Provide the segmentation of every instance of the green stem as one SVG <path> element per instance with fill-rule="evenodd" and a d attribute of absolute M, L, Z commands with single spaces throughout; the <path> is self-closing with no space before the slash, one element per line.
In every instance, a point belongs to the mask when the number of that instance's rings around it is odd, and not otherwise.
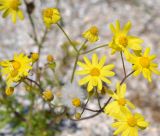
<path fill-rule="evenodd" d="M 99 109 L 103 108 L 101 106 L 100 100 L 100 97 L 98 93 L 97 88 L 94 90 L 96 90 L 96 94 L 99 107 Z"/>
<path fill-rule="evenodd" d="M 84 113 L 85 109 L 86 108 L 88 103 L 90 99 L 89 95 L 87 99 L 87 100 L 81 113 L 81 117 L 83 113 Z"/>
<path fill-rule="evenodd" d="M 124 61 L 123 56 L 122 50 L 120 53 L 123 66 L 123 69 L 125 77 L 126 77 L 126 70 Z"/>
<path fill-rule="evenodd" d="M 57 25 L 61 30 L 64 34 L 70 43 L 71 45 L 78 54 L 78 50 L 77 49 L 70 38 L 69 37 L 68 35 L 62 27 L 57 23 Z"/>
<path fill-rule="evenodd" d="M 48 32 L 47 27 L 44 32 L 44 36 L 43 34 L 41 41 L 39 42 L 41 43 L 37 42 L 38 47 L 38 51 L 39 57 L 41 56 L 41 50 L 43 46 L 43 42 L 44 43 Z M 37 72 L 36 75 L 36 79 L 38 82 L 39 79 L 38 78 L 39 66 L 39 62 L 40 58 L 37 60 L 36 67 Z"/>
<path fill-rule="evenodd" d="M 72 70 L 71 83 L 72 83 L 74 79 L 75 72 L 77 65 L 78 60 L 79 58 L 80 52 L 83 48 L 84 46 L 87 42 L 87 41 L 86 39 L 80 48 L 77 53 L 76 59 L 74 65 L 73 72 Z"/>
<path fill-rule="evenodd" d="M 97 49 L 102 48 L 108 46 L 108 44 L 103 44 L 105 45 L 101 45 L 92 49 L 85 52 L 83 52 L 79 55 L 83 55 L 91 52 Z"/>
<path fill-rule="evenodd" d="M 76 59 L 74 65 L 73 72 L 72 70 L 71 82 L 72 84 L 74 77 L 76 68 L 79 57 L 79 53 L 77 53 Z"/>

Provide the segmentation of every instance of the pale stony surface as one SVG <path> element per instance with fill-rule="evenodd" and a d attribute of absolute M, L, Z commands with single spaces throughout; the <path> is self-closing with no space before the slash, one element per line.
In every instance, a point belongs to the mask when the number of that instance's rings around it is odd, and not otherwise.
<path fill-rule="evenodd" d="M 157 54 L 157 63 L 160 59 L 160 17 L 159 19 L 160 11 L 160 0 L 64 0 L 60 0 L 58 6 L 61 10 L 63 18 L 64 27 L 67 32 L 71 35 L 72 39 L 75 39 L 79 41 L 84 41 L 81 37 L 81 33 L 85 30 L 92 25 L 97 25 L 100 30 L 100 41 L 95 44 L 96 45 L 107 43 L 111 37 L 111 33 L 107 24 L 115 22 L 116 19 L 119 19 L 123 24 L 128 20 L 132 21 L 133 26 L 131 32 L 133 35 L 137 35 L 141 37 L 145 41 L 144 46 L 148 46 L 152 48 L 152 53 Z M 141 77 L 135 78 L 131 78 L 127 81 L 128 91 L 127 96 L 135 105 L 139 107 L 138 111 L 144 114 L 146 118 L 150 123 L 150 127 L 140 134 L 144 136 L 160 136 L 160 84 L 157 84 L 160 82 L 160 78 L 156 76 L 153 76 L 153 83 L 149 84 L 145 79 Z M 29 35 L 32 31 L 28 20 L 20 21 L 14 26 L 9 19 L 3 21 L 0 17 L 1 26 L 0 24 L 1 33 L 0 40 L 1 51 L 0 55 L 0 59 L 6 58 L 10 58 L 15 52 L 20 52 L 22 51 L 26 53 L 37 51 L 37 47 L 35 45 L 33 40 Z M 68 122 L 64 128 L 61 136 L 112 136 L 113 129 L 109 126 L 112 122 L 111 118 L 106 117 L 106 115 L 102 114 L 95 118 L 88 120 L 75 123 L 77 125 L 76 129 L 68 126 L 70 126 L 71 122 Z M 47 54 L 53 54 L 58 62 L 63 58 L 64 53 L 62 51 L 61 46 L 66 40 L 62 33 L 54 26 L 47 36 L 47 39 L 44 45 L 41 58 L 41 65 L 42 67 Z M 39 38 L 43 35 L 44 27 L 43 23 L 41 19 L 41 10 L 47 6 L 51 7 L 56 5 L 55 1 L 47 0 L 40 0 L 43 2 L 41 4 L 39 0 L 35 0 L 36 6 L 37 7 L 33 16 L 35 20 L 36 24 L 37 31 Z M 115 83 L 122 78 L 122 67 L 119 54 L 113 56 L 109 55 L 110 51 L 108 48 L 103 49 L 105 48 L 95 51 L 101 55 L 105 53 L 108 57 L 108 61 L 107 63 L 111 62 L 116 64 L 116 76 L 113 80 L 113 85 L 110 87 L 114 89 Z M 66 77 L 62 78 L 64 81 L 68 79 L 72 70 L 70 66 L 67 71 Z M 126 62 L 127 71 L 130 72 L 130 65 Z M 72 60 L 68 62 L 71 66 L 73 65 Z M 88 48 L 92 48 L 95 46 L 93 44 Z M 90 104 L 90 106 L 95 108 L 95 105 Z M 24 5 L 23 7 L 24 11 L 25 9 Z M 88 115 L 89 113 L 84 114 Z M 90 54 L 87 56 L 91 56 Z"/>

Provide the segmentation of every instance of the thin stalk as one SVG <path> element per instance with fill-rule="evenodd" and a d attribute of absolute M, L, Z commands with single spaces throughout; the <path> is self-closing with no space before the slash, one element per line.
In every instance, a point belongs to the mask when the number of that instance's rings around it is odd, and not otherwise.
<path fill-rule="evenodd" d="M 57 25 L 64 34 L 70 43 L 72 47 L 73 47 L 76 52 L 78 52 L 77 48 L 75 46 L 70 38 L 63 28 L 57 23 Z"/>
<path fill-rule="evenodd" d="M 89 96 L 87 100 L 81 113 L 81 117 L 82 116 L 85 110 L 85 108 L 86 108 L 90 98 Z"/>
<path fill-rule="evenodd" d="M 44 91 L 40 84 L 33 80 L 29 78 L 26 78 L 27 80 L 35 84 L 41 91 L 42 93 Z"/>
<path fill-rule="evenodd" d="M 96 87 L 96 94 L 99 107 L 99 109 L 103 108 L 101 107 L 100 98 Z"/>
<path fill-rule="evenodd" d="M 80 48 L 77 53 L 76 58 L 74 65 L 73 72 L 72 70 L 71 83 L 72 83 L 74 79 L 75 72 L 77 65 L 78 60 L 79 58 L 80 52 L 83 48 L 84 46 L 87 42 L 87 41 L 86 39 Z"/>
<path fill-rule="evenodd" d="M 76 58 L 73 69 L 71 79 L 71 84 L 73 82 L 75 73 L 76 68 L 79 57 L 79 52 L 76 57 Z"/>
<path fill-rule="evenodd" d="M 102 48 L 108 46 L 108 44 L 103 44 L 105 45 L 101 45 L 92 49 L 81 53 L 80 55 L 88 54 L 88 53 L 92 52 L 97 49 Z"/>
<path fill-rule="evenodd" d="M 124 74 L 126 78 L 126 70 L 124 60 L 122 50 L 120 53 L 122 62 Z"/>

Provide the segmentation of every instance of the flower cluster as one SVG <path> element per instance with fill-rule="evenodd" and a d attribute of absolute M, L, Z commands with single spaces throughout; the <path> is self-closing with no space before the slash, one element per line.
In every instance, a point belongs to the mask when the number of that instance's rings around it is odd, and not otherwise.
<path fill-rule="evenodd" d="M 115 121 L 112 126 L 117 129 L 114 133 L 114 135 L 122 134 L 124 136 L 138 136 L 138 129 L 145 129 L 149 124 L 140 113 L 133 113 L 130 111 L 136 108 L 125 96 L 126 92 L 126 85 L 124 81 L 128 76 L 132 75 L 136 76 L 142 73 L 144 77 L 150 82 L 152 81 L 152 72 L 160 76 L 160 71 L 157 69 L 159 65 L 152 61 L 157 57 L 154 55 L 150 55 L 150 48 L 147 47 L 143 54 L 143 49 L 141 45 L 143 42 L 143 40 L 135 36 L 129 35 L 129 31 L 131 27 L 131 22 L 126 23 L 122 30 L 119 21 L 116 21 L 116 27 L 111 23 L 110 28 L 113 34 L 112 39 L 108 46 L 112 49 L 112 54 L 117 53 L 115 52 L 120 52 L 123 65 L 124 73 L 124 78 L 121 83 L 117 83 L 115 91 L 108 89 L 106 91 L 110 98 L 104 106 L 102 109 L 100 103 L 98 99 L 100 109 L 104 110 L 104 113 L 112 117 Z M 83 57 L 85 63 L 78 61 L 77 64 L 83 69 L 75 71 L 79 75 L 87 75 L 79 81 L 79 85 L 83 85 L 88 84 L 86 88 L 88 92 L 96 93 L 101 92 L 105 84 L 109 85 L 112 82 L 107 78 L 113 76 L 116 74 L 112 71 L 114 67 L 114 64 L 105 65 L 106 61 L 106 56 L 103 56 L 98 62 L 98 58 L 96 54 L 93 54 L 91 62 L 87 57 Z M 82 36 L 91 42 L 95 42 L 99 39 L 98 36 L 98 29 L 93 26 L 87 31 Z M 123 54 L 128 62 L 131 63 L 133 71 L 128 75 L 126 73 L 124 61 Z M 110 100 L 112 99 L 114 100 L 111 103 Z"/>
<path fill-rule="evenodd" d="M 80 120 L 92 118 L 103 112 L 114 119 L 112 126 L 115 130 L 114 135 L 131 136 L 138 136 L 138 131 L 147 128 L 149 124 L 142 115 L 133 111 L 136 107 L 126 96 L 127 85 L 123 82 L 132 75 L 137 76 L 141 74 L 150 82 L 152 81 L 152 72 L 160 76 L 160 72 L 158 69 L 158 64 L 154 62 L 156 55 L 150 55 L 150 48 L 143 49 L 142 46 L 143 40 L 140 38 L 129 34 L 129 30 L 131 29 L 131 23 L 130 21 L 125 24 L 123 28 L 121 28 L 119 19 L 116 21 L 116 25 L 110 24 L 110 28 L 113 35 L 111 41 L 107 44 L 94 48 L 85 52 L 83 48 L 89 44 L 93 44 L 99 40 L 99 30 L 97 26 L 92 26 L 81 35 L 85 40 L 80 47 L 75 46 L 73 41 L 58 22 L 61 20 L 61 14 L 57 8 L 45 8 L 42 12 L 42 18 L 47 31 L 54 24 L 56 24 L 66 37 L 69 43 L 73 48 L 75 52 L 75 61 L 71 77 L 70 83 L 61 81 L 57 75 L 56 62 L 55 58 L 51 54 L 46 57 L 46 64 L 40 68 L 39 65 L 40 55 L 43 43 L 45 40 L 46 32 L 40 42 L 35 30 L 34 40 L 38 47 L 38 53 L 32 53 L 28 56 L 22 53 L 14 55 L 13 59 L 0 61 L 1 73 L 5 80 L 6 84 L 5 93 L 10 97 L 14 92 L 14 88 L 18 86 L 20 83 L 24 83 L 28 88 L 28 90 L 34 90 L 33 98 L 38 90 L 41 97 L 49 106 L 51 114 L 52 112 L 53 104 L 56 99 L 60 97 L 60 102 L 63 109 L 59 116 L 64 115 L 70 119 L 75 120 Z M 108 46 L 111 50 L 112 55 L 119 51 L 123 66 L 124 74 L 121 82 L 117 82 L 115 89 L 110 89 L 110 84 L 112 84 L 112 79 L 116 73 L 115 64 L 106 64 L 107 55 L 103 55 L 99 60 L 97 53 L 93 53 L 91 60 L 85 54 L 106 46 Z M 0 0 L 0 11 L 4 11 L 2 15 L 4 18 L 11 14 L 13 23 L 16 23 L 17 14 L 21 20 L 24 18 L 23 14 L 19 7 L 21 4 L 21 0 Z M 96 99 L 98 103 L 98 109 L 89 109 L 87 106 L 91 99 Z M 132 70 L 128 75 L 126 70 L 124 61 L 128 61 L 132 66 Z M 49 79 L 50 73 L 47 75 L 46 69 L 48 68 L 54 73 L 54 81 Z M 52 89 L 44 89 L 45 86 L 56 87 L 59 91 L 53 94 Z M 101 99 L 106 93 L 109 97 L 102 107 Z M 83 117 L 83 114 L 85 110 L 96 113 L 90 116 Z M 74 74 L 82 76 L 77 85 L 74 79 Z M 29 15 L 34 30 L 35 26 L 34 23 Z M 79 57 L 84 54 L 82 62 Z M 34 73 L 36 78 L 34 81 L 33 78 Z M 34 101 L 32 97 L 32 102 L 34 105 Z M 77 111 L 82 109 L 82 112 Z M 29 114 L 35 113 L 33 111 Z M 78 64 L 79 68 L 76 68 Z M 31 70 L 33 74 L 30 74 Z M 75 118 L 72 118 L 73 114 Z M 56 104 L 54 106 L 55 109 Z M 18 116 L 17 112 L 15 112 Z"/>
<path fill-rule="evenodd" d="M 29 72 L 32 68 L 32 59 L 22 53 L 20 54 L 15 54 L 13 59 L 12 60 L 8 60 L 2 61 L 0 62 L 0 66 L 2 67 L 1 71 L 2 75 L 6 78 L 6 82 L 8 87 L 12 86 L 13 83 L 17 83 L 18 82 L 22 79 L 28 76 L 29 74 Z"/>

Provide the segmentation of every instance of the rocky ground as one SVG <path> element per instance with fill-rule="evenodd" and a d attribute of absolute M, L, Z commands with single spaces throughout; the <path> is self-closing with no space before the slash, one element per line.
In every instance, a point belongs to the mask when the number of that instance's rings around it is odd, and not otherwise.
<path fill-rule="evenodd" d="M 157 54 L 157 61 L 159 64 L 160 56 L 160 17 L 159 19 L 160 11 L 160 0 L 59 0 L 58 6 L 62 13 L 63 19 L 63 23 L 66 30 L 71 36 L 73 40 L 84 41 L 81 37 L 81 33 L 85 30 L 92 25 L 96 25 L 100 30 L 100 41 L 95 44 L 90 46 L 90 48 L 103 43 L 107 43 L 111 37 L 111 33 L 107 24 L 115 22 L 116 19 L 119 19 L 123 24 L 130 19 L 133 25 L 131 32 L 133 35 L 137 35 L 141 37 L 145 41 L 144 46 L 148 46 L 151 47 L 153 53 Z M 143 113 L 145 115 L 146 119 L 150 121 L 150 127 L 141 133 L 140 135 L 147 136 L 159 136 L 160 134 L 160 83 L 159 85 L 160 80 L 157 76 L 153 76 L 153 81 L 151 85 L 145 80 L 141 77 L 137 78 L 131 78 L 127 81 L 128 89 L 128 98 L 138 107 L 138 111 Z M 0 26 L 1 31 L 0 42 L 1 49 L 0 58 L 8 58 L 12 56 L 15 51 L 17 52 L 23 51 L 27 53 L 36 51 L 37 49 L 32 39 L 29 35 L 32 31 L 28 20 L 21 22 L 19 21 L 15 26 L 8 20 L 3 20 L 0 18 L 1 25 Z M 77 122 L 77 128 L 75 129 L 69 126 L 74 122 L 67 122 L 61 135 L 62 136 L 112 136 L 113 130 L 110 125 L 112 121 L 111 119 L 102 114 L 101 115 L 89 120 Z M 54 26 L 47 36 L 47 39 L 44 45 L 41 58 L 42 65 L 45 58 L 46 54 L 54 54 L 57 60 L 58 61 L 62 59 L 64 54 L 63 53 L 61 46 L 66 40 L 62 33 Z M 56 2 L 48 0 L 35 0 L 36 6 L 34 17 L 36 24 L 37 31 L 39 38 L 43 35 L 44 28 L 43 23 L 41 19 L 41 8 L 48 6 L 55 6 Z M 118 54 L 113 56 L 109 55 L 110 49 L 106 48 L 100 49 L 95 52 L 101 54 L 108 54 L 108 61 L 116 63 L 116 72 L 117 74 L 114 80 L 113 84 L 118 80 L 122 79 L 122 68 L 120 59 Z M 126 62 L 127 70 L 128 72 L 130 69 L 130 67 Z M 70 69 L 68 69 L 68 73 L 70 73 Z M 24 11 L 25 9 L 24 5 L 23 7 Z M 89 106 L 94 106 L 90 104 Z M 66 79 L 69 77 L 65 77 Z"/>

